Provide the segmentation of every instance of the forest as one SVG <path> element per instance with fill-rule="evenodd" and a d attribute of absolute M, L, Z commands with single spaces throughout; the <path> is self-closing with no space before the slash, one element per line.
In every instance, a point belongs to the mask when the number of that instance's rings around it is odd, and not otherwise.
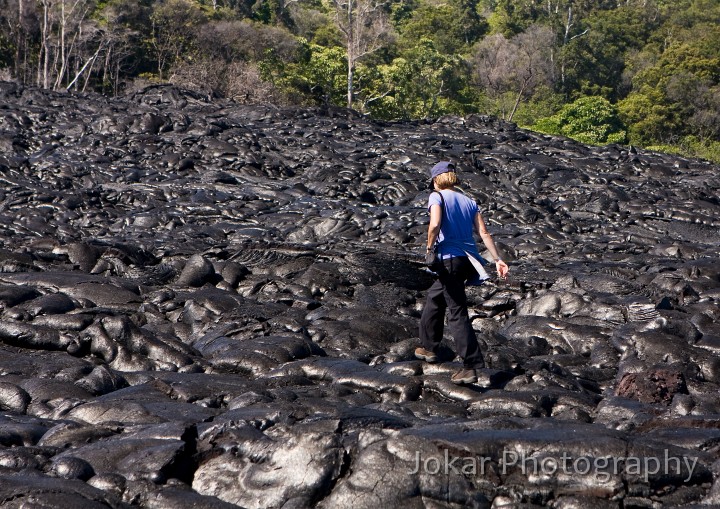
<path fill-rule="evenodd" d="M 490 114 L 533 130 L 598 145 L 614 143 L 720 161 L 720 0 L 59 0 L 0 0 L 0 79 L 50 89 L 119 95 L 153 83 L 172 83 L 208 96 L 248 103 L 269 103 L 281 106 L 347 107 L 378 120 L 418 120 L 446 115 Z"/>

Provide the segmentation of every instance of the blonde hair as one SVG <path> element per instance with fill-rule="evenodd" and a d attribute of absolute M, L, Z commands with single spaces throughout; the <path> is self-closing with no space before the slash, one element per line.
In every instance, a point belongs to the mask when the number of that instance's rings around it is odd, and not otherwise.
<path fill-rule="evenodd" d="M 455 172 L 446 172 L 436 176 L 434 179 L 435 184 L 441 189 L 446 189 L 456 185 L 460 182 Z"/>

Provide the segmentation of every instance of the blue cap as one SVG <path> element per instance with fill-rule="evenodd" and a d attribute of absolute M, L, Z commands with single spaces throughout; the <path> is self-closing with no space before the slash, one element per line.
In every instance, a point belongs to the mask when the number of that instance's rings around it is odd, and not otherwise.
<path fill-rule="evenodd" d="M 434 178 L 439 175 L 448 172 L 455 172 L 455 166 L 452 162 L 446 161 L 441 161 L 434 166 L 431 170 L 431 177 Z"/>

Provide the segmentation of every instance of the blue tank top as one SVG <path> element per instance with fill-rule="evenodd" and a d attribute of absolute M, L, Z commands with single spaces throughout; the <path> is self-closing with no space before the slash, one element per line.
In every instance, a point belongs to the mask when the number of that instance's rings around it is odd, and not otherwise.
<path fill-rule="evenodd" d="M 466 256 L 466 252 L 477 252 L 473 229 L 478 211 L 478 207 L 475 201 L 459 192 L 443 189 L 442 194 L 445 202 L 440 233 L 438 238 L 439 244 L 439 251 L 443 258 L 448 258 L 454 256 Z M 429 197 L 428 210 L 435 204 L 443 206 L 438 192 L 432 192 Z"/>
<path fill-rule="evenodd" d="M 478 277 L 468 282 L 468 284 L 478 284 L 488 277 L 482 266 L 487 263 L 479 254 L 474 236 L 474 229 L 475 219 L 478 212 L 478 206 L 474 200 L 459 192 L 450 190 L 443 190 L 438 192 L 432 192 L 429 197 L 428 206 L 428 212 L 431 206 L 436 204 L 442 207 L 443 203 L 438 193 L 442 193 L 444 205 L 441 229 L 438 239 L 439 253 L 442 259 L 463 256 L 475 258 L 478 263 L 473 263 L 478 273 Z"/>

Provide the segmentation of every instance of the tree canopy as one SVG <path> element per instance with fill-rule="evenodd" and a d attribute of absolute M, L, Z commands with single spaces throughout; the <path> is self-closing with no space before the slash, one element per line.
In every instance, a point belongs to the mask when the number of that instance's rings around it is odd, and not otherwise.
<path fill-rule="evenodd" d="M 235 101 L 306 105 L 347 106 L 378 119 L 416 119 L 451 114 L 481 113 L 496 115 L 521 125 L 594 143 L 628 143 L 716 159 L 720 159 L 720 2 L 713 0 L 433 0 L 0 0 L 0 77 L 57 90 L 93 91 L 113 95 L 151 83 L 169 82 Z"/>

